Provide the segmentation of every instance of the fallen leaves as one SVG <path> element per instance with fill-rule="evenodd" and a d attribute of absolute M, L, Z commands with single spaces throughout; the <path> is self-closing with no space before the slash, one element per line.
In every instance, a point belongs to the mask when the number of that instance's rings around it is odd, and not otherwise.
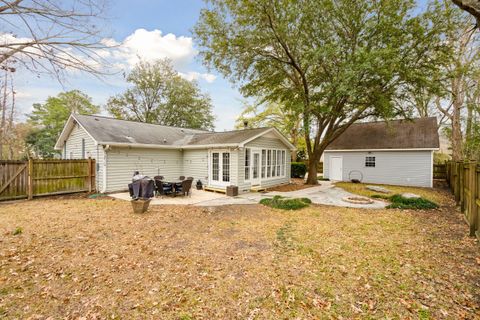
<path fill-rule="evenodd" d="M 33 319 L 64 318 L 70 319 L 139 318 L 201 319 L 328 318 L 346 319 L 357 318 L 416 318 L 427 316 L 434 318 L 475 318 L 479 311 L 480 258 L 476 240 L 466 236 L 466 227 L 459 214 L 448 206 L 434 211 L 372 211 L 321 206 L 285 213 L 258 206 L 237 206 L 219 207 L 211 210 L 185 206 L 154 206 L 142 218 L 132 215 L 128 202 L 73 199 L 57 201 L 47 199 L 0 206 L 0 317 Z M 24 230 L 14 237 L 12 232 L 20 224 Z"/>

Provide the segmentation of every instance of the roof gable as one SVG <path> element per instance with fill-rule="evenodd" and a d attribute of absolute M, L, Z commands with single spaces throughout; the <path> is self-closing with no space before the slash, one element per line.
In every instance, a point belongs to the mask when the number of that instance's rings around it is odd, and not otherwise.
<path fill-rule="evenodd" d="M 357 123 L 352 125 L 326 148 L 326 150 L 360 150 L 397 149 L 439 149 L 439 139 L 437 121 L 435 117 L 428 118 L 419 118 L 411 120 L 394 120 L 386 122 L 377 122 Z"/>

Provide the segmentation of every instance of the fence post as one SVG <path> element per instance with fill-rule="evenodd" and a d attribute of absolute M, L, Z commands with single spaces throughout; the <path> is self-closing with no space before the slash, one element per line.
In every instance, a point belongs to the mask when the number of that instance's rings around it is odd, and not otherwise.
<path fill-rule="evenodd" d="M 470 208 L 468 208 L 469 214 L 470 235 L 470 236 L 474 236 L 477 229 L 477 206 L 476 201 L 477 187 L 478 189 L 476 178 L 476 168 L 477 164 L 476 161 L 471 161 L 469 164 L 469 178 L 470 186 L 469 184 L 470 194 L 470 198 L 468 202 Z"/>
<path fill-rule="evenodd" d="M 459 162 L 456 161 L 454 162 L 455 166 L 455 177 L 454 192 L 456 204 L 458 206 L 460 203 L 460 188 L 461 184 L 460 179 L 461 171 L 460 167 Z"/>
<path fill-rule="evenodd" d="M 32 158 L 28 158 L 28 200 L 32 200 L 33 198 L 33 166 L 33 160 Z"/>

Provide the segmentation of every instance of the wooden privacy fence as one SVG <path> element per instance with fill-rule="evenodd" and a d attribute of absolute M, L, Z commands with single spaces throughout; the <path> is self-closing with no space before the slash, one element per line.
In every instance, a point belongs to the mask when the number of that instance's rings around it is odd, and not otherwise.
<path fill-rule="evenodd" d="M 456 162 L 448 162 L 446 165 L 446 173 L 447 181 L 455 197 L 456 202 L 460 207 L 461 211 L 465 216 L 465 218 L 470 228 L 470 236 L 477 236 L 480 240 L 480 165 L 475 161 L 462 162 L 458 161 Z"/>
<path fill-rule="evenodd" d="M 20 161 L 0 160 L 0 200 L 7 200 L 27 198 L 31 199 L 36 196 L 52 195 L 79 192 L 90 192 L 95 190 L 95 160 L 91 159 L 73 160 L 42 160 L 30 159 L 27 161 Z"/>
<path fill-rule="evenodd" d="M 446 169 L 447 165 L 445 164 L 434 164 L 433 169 L 433 178 L 436 179 L 446 179 Z"/>

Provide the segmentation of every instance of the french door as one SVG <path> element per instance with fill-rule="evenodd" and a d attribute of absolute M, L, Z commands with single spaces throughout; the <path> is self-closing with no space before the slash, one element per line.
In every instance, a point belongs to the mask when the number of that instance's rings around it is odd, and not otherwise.
<path fill-rule="evenodd" d="M 261 165 L 261 151 L 259 150 L 253 150 L 252 153 L 252 159 L 251 180 L 251 184 L 254 185 L 260 185 L 261 181 L 260 177 Z"/>
<path fill-rule="evenodd" d="M 209 175 L 209 184 L 213 186 L 226 186 L 230 185 L 230 152 L 227 150 L 213 150 L 210 152 Z"/>

